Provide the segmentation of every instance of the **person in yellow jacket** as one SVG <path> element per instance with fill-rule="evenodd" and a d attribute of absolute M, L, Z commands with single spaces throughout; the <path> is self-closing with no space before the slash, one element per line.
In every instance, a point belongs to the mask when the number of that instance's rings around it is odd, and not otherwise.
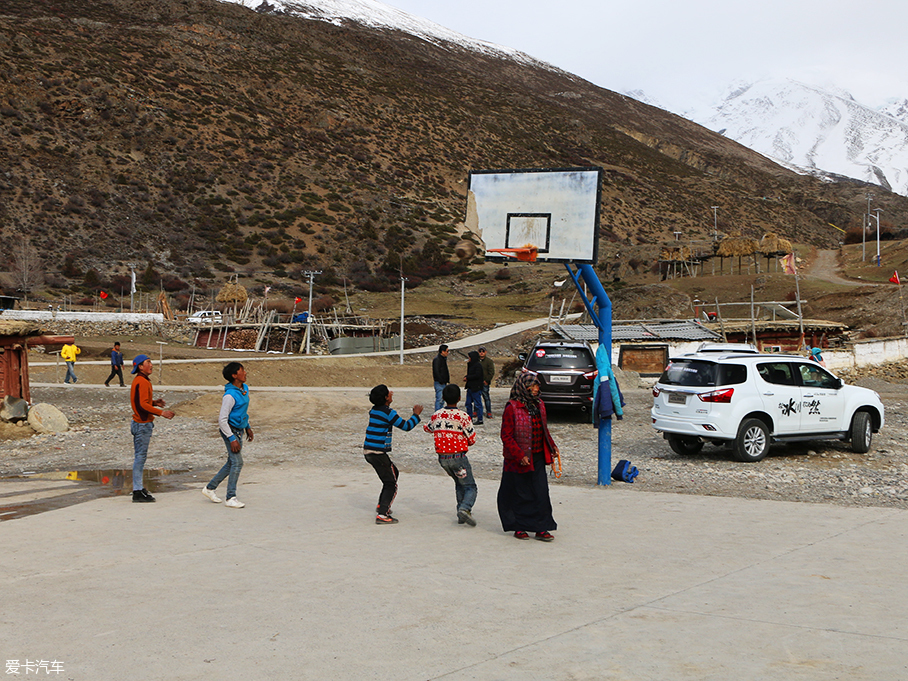
<path fill-rule="evenodd" d="M 60 352 L 61 357 L 66 363 L 66 375 L 64 381 L 65 384 L 70 384 L 70 377 L 73 383 L 77 383 L 77 378 L 74 371 L 74 363 L 75 365 L 77 355 L 81 353 L 81 349 L 74 342 L 65 344 L 64 344 Z"/>

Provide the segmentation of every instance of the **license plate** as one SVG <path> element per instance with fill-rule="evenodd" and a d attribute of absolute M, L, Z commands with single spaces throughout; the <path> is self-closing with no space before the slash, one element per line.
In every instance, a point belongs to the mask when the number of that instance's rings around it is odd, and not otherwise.
<path fill-rule="evenodd" d="M 572 381 L 571 376 L 563 375 L 555 375 L 548 377 L 549 383 L 571 383 Z"/>
<path fill-rule="evenodd" d="M 673 404 L 686 404 L 687 395 L 683 393 L 672 392 L 668 394 L 668 403 Z"/>

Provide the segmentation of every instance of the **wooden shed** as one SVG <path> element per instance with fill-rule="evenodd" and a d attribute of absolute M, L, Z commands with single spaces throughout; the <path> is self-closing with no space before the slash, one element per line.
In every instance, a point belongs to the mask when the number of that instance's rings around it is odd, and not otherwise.
<path fill-rule="evenodd" d="M 8 395 L 12 397 L 20 397 L 30 402 L 27 349 L 28 345 L 60 345 L 74 340 L 72 336 L 45 336 L 39 326 L 33 322 L 16 320 L 0 320 L 0 399 Z"/>

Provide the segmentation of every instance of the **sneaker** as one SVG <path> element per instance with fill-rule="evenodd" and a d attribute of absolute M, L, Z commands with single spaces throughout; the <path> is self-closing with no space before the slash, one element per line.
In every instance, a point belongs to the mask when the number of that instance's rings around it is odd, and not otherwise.
<path fill-rule="evenodd" d="M 535 532 L 535 539 L 546 542 L 550 542 L 554 540 L 554 536 L 546 530 L 541 532 Z"/>
<path fill-rule="evenodd" d="M 459 523 L 465 523 L 471 526 L 476 526 L 476 522 L 472 515 L 470 510 L 466 509 L 461 509 L 457 511 L 457 515 Z"/>
<path fill-rule="evenodd" d="M 489 419 L 493 418 L 493 414 L 490 412 L 486 414 L 486 418 L 490 418 Z"/>
<path fill-rule="evenodd" d="M 140 490 L 133 490 L 133 495 L 132 499 L 133 503 L 149 503 L 154 502 L 157 500 L 144 488 Z"/>
<path fill-rule="evenodd" d="M 105 383 L 104 386 L 106 387 L 110 387 L 109 383 Z"/>
<path fill-rule="evenodd" d="M 202 494 L 215 503 L 221 503 L 222 500 L 217 496 L 215 490 L 208 489 L 206 484 L 202 489 Z"/>
<path fill-rule="evenodd" d="M 232 497 L 226 501 L 225 506 L 232 508 L 242 508 L 246 505 L 235 497 Z"/>
<path fill-rule="evenodd" d="M 399 522 L 398 520 L 390 515 L 382 515 L 380 514 L 376 516 L 375 523 L 379 525 L 395 524 Z"/>
<path fill-rule="evenodd" d="M 514 537 L 521 540 L 528 540 L 529 536 L 527 532 L 523 531 L 515 531 L 514 533 Z"/>

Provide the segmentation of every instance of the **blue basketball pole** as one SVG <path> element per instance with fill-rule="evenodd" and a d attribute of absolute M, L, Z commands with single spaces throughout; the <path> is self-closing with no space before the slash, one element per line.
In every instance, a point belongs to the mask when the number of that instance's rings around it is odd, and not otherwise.
<path fill-rule="evenodd" d="M 592 266 L 588 264 L 578 264 L 576 274 L 569 263 L 565 263 L 568 272 L 575 284 L 588 311 L 598 330 L 599 346 L 604 347 L 609 367 L 598 366 L 599 375 L 608 375 L 612 353 L 612 307 L 611 302 Z M 601 419 L 599 423 L 598 436 L 598 485 L 611 485 L 611 419 Z M 587 299 L 580 281 L 581 277 L 592 297 Z M 610 389 L 600 381 L 599 389 Z M 593 307 L 598 308 L 598 313 Z"/>

